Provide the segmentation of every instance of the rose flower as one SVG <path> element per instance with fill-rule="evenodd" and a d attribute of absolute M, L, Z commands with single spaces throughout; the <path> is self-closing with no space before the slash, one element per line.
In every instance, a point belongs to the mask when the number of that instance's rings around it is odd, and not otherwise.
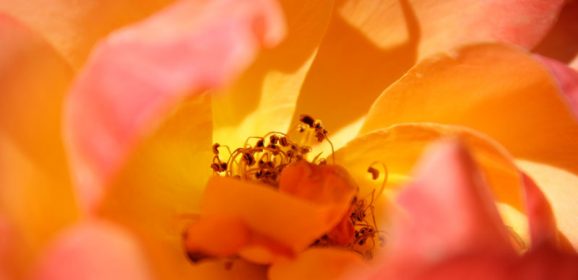
<path fill-rule="evenodd" d="M 471 272 L 478 277 L 504 279 L 527 275 L 575 278 L 578 231 L 575 225 L 574 189 L 578 186 L 578 136 L 576 78 L 569 61 L 556 56 L 546 46 L 555 43 L 556 17 L 574 5 L 563 1 L 444 1 L 311 1 L 234 0 L 199 1 L 185 0 L 168 5 L 162 1 L 59 2 L 47 9 L 14 0 L 0 4 L 0 35 L 7 44 L 2 45 L 2 125 L 0 129 L 0 238 L 0 277 L 51 279 L 255 279 L 464 278 Z M 109 31 L 149 15 L 153 16 L 108 35 Z M 527 53 L 540 44 L 536 51 L 547 58 Z"/>

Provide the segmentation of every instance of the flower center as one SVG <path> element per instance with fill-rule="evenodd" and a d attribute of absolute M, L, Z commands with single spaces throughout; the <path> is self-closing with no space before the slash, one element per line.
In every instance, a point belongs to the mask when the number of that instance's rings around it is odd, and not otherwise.
<path fill-rule="evenodd" d="M 319 220 L 326 224 L 321 230 L 311 229 L 314 234 L 302 244 L 302 239 L 291 244 L 282 244 L 275 247 L 288 249 L 291 255 L 309 247 L 335 247 L 344 248 L 360 254 L 366 258 L 372 258 L 375 250 L 383 244 L 383 232 L 378 229 L 375 214 L 375 198 L 380 195 L 382 190 L 374 190 L 366 195 L 360 195 L 360 190 L 343 167 L 334 164 L 335 159 L 330 163 L 321 153 L 311 156 L 313 145 L 328 144 L 334 149 L 322 122 L 307 115 L 301 115 L 294 138 L 282 132 L 270 132 L 261 137 L 248 137 L 243 146 L 233 150 L 216 142 L 212 148 L 214 154 L 211 167 L 216 176 L 236 179 L 268 187 L 272 187 L 274 191 L 317 205 L 322 209 L 334 209 L 329 217 Z M 189 227 L 185 236 L 185 245 L 188 256 L 196 256 L 194 262 L 209 257 L 234 257 L 233 251 L 242 253 L 245 244 L 251 244 L 251 240 L 262 239 L 261 232 L 253 232 L 242 219 L 232 218 L 229 222 L 227 216 L 216 220 L 208 218 Z M 231 231 L 232 227 L 238 230 L 243 238 L 232 241 L 226 250 L 215 250 L 213 254 L 205 248 L 201 239 L 195 240 L 204 230 L 223 227 Z M 378 180 L 383 173 L 383 187 L 387 178 L 387 169 L 383 165 L 384 173 L 379 172 L 378 167 L 371 165 L 368 170 L 374 180 Z M 270 233 L 265 238 L 273 242 L 282 241 L 274 238 L 275 234 Z M 228 181 L 231 185 L 235 181 Z"/>

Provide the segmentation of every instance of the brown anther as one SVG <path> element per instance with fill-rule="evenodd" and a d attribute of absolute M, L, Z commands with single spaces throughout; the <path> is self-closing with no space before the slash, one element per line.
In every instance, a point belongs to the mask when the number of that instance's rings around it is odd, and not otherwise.
<path fill-rule="evenodd" d="M 263 148 L 264 146 L 264 139 L 259 139 L 256 144 L 255 147 L 259 148 Z"/>
<path fill-rule="evenodd" d="M 218 163 L 213 163 L 210 165 L 212 170 L 215 172 L 219 172 L 221 171 L 220 166 Z"/>
<path fill-rule="evenodd" d="M 250 153 L 246 152 L 248 153 L 243 153 L 243 159 L 246 161 L 247 165 L 252 166 L 255 162 L 254 156 Z"/>
<path fill-rule="evenodd" d="M 279 139 L 279 144 L 280 142 L 281 146 L 286 147 L 289 145 L 289 141 L 288 141 L 287 137 L 284 136 Z"/>
<path fill-rule="evenodd" d="M 276 135 L 271 135 L 269 139 L 270 140 L 270 144 L 274 144 L 273 145 L 277 144 L 278 140 L 279 142 L 279 137 Z"/>
<path fill-rule="evenodd" d="M 219 150 L 217 149 L 221 146 L 220 145 L 219 143 L 215 143 L 214 145 L 213 143 L 212 150 L 214 155 L 218 155 L 219 154 Z"/>
<path fill-rule="evenodd" d="M 373 180 L 377 180 L 375 179 L 379 178 L 379 171 L 375 168 L 371 166 L 366 170 L 371 174 Z"/>
<path fill-rule="evenodd" d="M 221 162 L 223 163 L 220 163 L 220 169 L 221 173 L 222 171 L 226 171 L 228 166 L 229 165 L 225 162 Z"/>
<path fill-rule="evenodd" d="M 300 118 L 300 122 L 309 126 L 309 127 L 313 127 L 315 122 L 315 121 L 311 116 L 307 115 L 301 115 Z"/>

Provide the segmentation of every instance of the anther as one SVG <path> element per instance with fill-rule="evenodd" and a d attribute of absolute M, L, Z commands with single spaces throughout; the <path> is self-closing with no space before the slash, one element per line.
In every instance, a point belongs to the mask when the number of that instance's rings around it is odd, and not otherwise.
<path fill-rule="evenodd" d="M 315 121 L 311 116 L 307 115 L 301 115 L 300 118 L 300 122 L 305 124 L 309 126 L 309 127 L 313 127 L 315 122 Z"/>

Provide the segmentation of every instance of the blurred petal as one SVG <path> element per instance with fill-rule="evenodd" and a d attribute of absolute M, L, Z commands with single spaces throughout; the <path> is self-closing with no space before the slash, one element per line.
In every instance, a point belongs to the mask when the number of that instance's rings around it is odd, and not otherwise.
<path fill-rule="evenodd" d="M 82 203 L 89 209 L 96 205 L 104 192 L 102 188 L 116 172 L 141 138 L 149 134 L 173 106 L 188 96 L 198 94 L 205 90 L 222 86 L 231 80 L 251 62 L 261 44 L 271 45 L 280 40 L 282 27 L 275 3 L 268 0 L 252 1 L 246 0 L 240 1 L 224 0 L 204 2 L 201 6 L 196 1 L 189 0 L 179 2 L 148 20 L 114 34 L 98 47 L 74 87 L 67 105 L 66 126 L 66 135 Z"/>
<path fill-rule="evenodd" d="M 296 101 L 307 73 L 316 54 L 321 40 L 324 35 L 331 15 L 333 11 L 333 0 L 310 1 L 304 0 L 280 0 L 287 24 L 287 37 L 274 49 L 263 51 L 256 59 L 255 63 L 232 85 L 214 96 L 213 109 L 218 113 L 214 115 L 215 133 L 215 142 L 233 147 L 241 146 L 247 137 L 261 135 L 271 131 L 285 132 L 289 129 L 291 118 L 294 114 Z"/>
<path fill-rule="evenodd" d="M 414 179 L 400 194 L 397 200 L 403 212 L 395 215 L 391 243 L 392 256 L 421 264 L 434 263 L 455 255 L 487 252 L 503 254 L 513 252 L 508 235 L 504 228 L 488 187 L 474 161 L 464 146 L 455 140 L 446 140 L 435 144 L 426 153 L 418 165 Z"/>
<path fill-rule="evenodd" d="M 405 73 L 416 62 L 435 53 L 473 42 L 497 41 L 511 43 L 530 48 L 538 42 L 553 24 L 564 0 L 491 0 L 481 1 L 459 0 L 444 1 L 428 0 L 396 0 L 374 1 L 341 0 L 336 2 L 336 10 L 332 18 L 329 28 L 305 82 L 299 100 L 296 115 L 315 112 L 316 117 L 323 119 L 330 132 L 335 132 L 354 123 L 364 116 L 373 102 L 381 92 Z M 334 108 L 348 108 L 335 115 Z M 489 21 L 488 14 L 494 19 Z"/>
<path fill-rule="evenodd" d="M 14 247 L 16 253 L 11 257 L 20 270 L 24 271 L 40 250 L 59 228 L 70 223 L 78 216 L 68 172 L 61 136 L 61 111 L 62 101 L 72 75 L 71 69 L 46 42 L 10 18 L 0 15 L 0 93 L 0 214 L 10 223 L 13 233 L 18 240 L 11 241 L 19 245 Z"/>
<path fill-rule="evenodd" d="M 431 143 L 444 138 L 458 138 L 468 147 L 481 169 L 497 200 L 511 205 L 517 209 L 523 211 L 520 177 L 516 168 L 506 151 L 498 144 L 486 136 L 475 131 L 463 127 L 425 123 L 415 123 L 413 124 L 399 124 L 385 129 L 377 130 L 357 138 L 335 153 L 336 162 L 345 167 L 362 187 L 367 185 L 377 187 L 367 172 L 367 168 L 376 162 L 386 164 L 388 172 L 387 186 L 392 188 L 408 182 L 411 171 L 425 150 Z"/>
<path fill-rule="evenodd" d="M 534 50 L 534 52 L 547 57 L 555 59 L 574 68 L 576 70 L 578 70 L 578 1 L 572 0 L 567 0 L 560 14 L 556 23 L 553 27 Z"/>
<path fill-rule="evenodd" d="M 85 0 L 81 1 L 69 0 L 44 1 L 40 0 L 22 1 L 4 0 L 0 2 L 0 11 L 7 13 L 17 18 L 41 34 L 73 65 L 78 68 L 83 64 L 95 42 L 113 30 L 149 15 L 173 0 Z"/>
<path fill-rule="evenodd" d="M 359 254 L 348 250 L 329 248 L 311 248 L 302 253 L 295 259 L 278 262 L 273 264 L 269 270 L 269 279 L 274 280 L 309 279 L 327 280 L 340 279 L 356 279 L 355 275 L 356 271 L 360 271 L 367 269 L 367 265 Z"/>
<path fill-rule="evenodd" d="M 532 178 L 541 189 L 552 208 L 558 227 L 561 232 L 570 242 L 574 248 L 578 249 L 578 220 L 575 213 L 578 213 L 578 206 L 576 203 L 576 198 L 578 195 L 578 176 L 565 170 L 548 165 L 535 162 L 519 160 L 516 164 Z"/>
<path fill-rule="evenodd" d="M 526 206 L 532 243 L 532 247 L 536 247 L 546 245 L 557 245 L 558 241 L 558 231 L 551 207 L 543 193 L 533 180 L 524 174 L 523 178 L 524 182 L 525 198 Z"/>
<path fill-rule="evenodd" d="M 435 280 L 462 279 L 481 280 L 485 279 L 506 280 L 549 279 L 569 280 L 578 278 L 578 256 L 558 251 L 549 247 L 545 247 L 537 251 L 533 251 L 519 258 L 508 257 L 492 255 L 474 255 L 451 259 L 430 269 L 424 271 L 418 276 L 410 279 L 416 280 L 420 279 Z"/>
<path fill-rule="evenodd" d="M 88 222 L 76 226 L 64 232 L 47 250 L 46 254 L 41 261 L 34 279 L 45 280 L 76 279 L 94 280 L 101 279 L 131 279 L 138 280 L 151 279 L 141 251 L 134 239 L 125 232 L 113 225 L 101 222 Z"/>
<path fill-rule="evenodd" d="M 362 129 L 362 133 L 402 122 L 434 122 L 461 125 L 475 129 L 495 139 L 511 152 L 516 158 L 525 158 L 559 166 L 578 173 L 578 147 L 575 142 L 578 137 L 578 124 L 554 80 L 546 70 L 528 54 L 514 48 L 495 44 L 482 44 L 463 48 L 454 53 L 441 55 L 427 60 L 413 68 L 410 72 L 384 92 L 373 106 Z"/>
<path fill-rule="evenodd" d="M 104 217 L 112 220 L 130 229 L 146 244 L 147 257 L 152 258 L 151 267 L 165 279 L 179 279 L 191 271 L 191 265 L 186 259 L 182 242 L 182 235 L 186 223 L 190 222 L 192 213 L 198 213 L 201 194 L 208 178 L 212 172 L 209 166 L 212 158 L 211 148 L 211 136 L 212 132 L 210 98 L 202 95 L 189 98 L 180 104 L 167 117 L 157 130 L 142 141 L 120 169 L 116 178 L 112 180 L 109 189 L 99 206 L 98 213 Z"/>
<path fill-rule="evenodd" d="M 557 81 L 560 88 L 565 97 L 575 114 L 578 119 L 578 72 L 575 70 L 561 63 L 551 59 L 545 58 L 547 57 L 535 56 L 539 61 L 544 64 Z"/>

